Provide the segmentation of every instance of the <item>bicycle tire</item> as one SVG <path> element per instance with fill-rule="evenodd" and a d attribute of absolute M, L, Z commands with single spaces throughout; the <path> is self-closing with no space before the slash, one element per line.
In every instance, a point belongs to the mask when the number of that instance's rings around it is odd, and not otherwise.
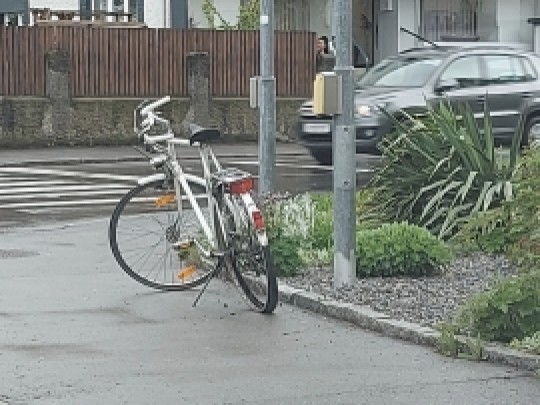
<path fill-rule="evenodd" d="M 233 205 L 235 203 L 240 212 L 238 213 L 243 219 L 244 226 L 240 225 L 243 229 L 239 229 L 238 219 L 231 227 L 235 227 L 236 241 L 236 246 L 233 252 L 231 265 L 238 284 L 248 300 L 251 303 L 255 310 L 264 314 L 269 314 L 273 313 L 277 305 L 278 299 L 278 294 L 277 273 L 273 261 L 270 249 L 268 245 L 261 245 L 249 216 L 248 211 L 243 202 L 239 199 L 234 199 Z M 240 252 L 238 247 L 239 245 L 243 247 L 247 245 L 249 250 L 246 252 L 249 258 L 253 259 L 259 257 L 263 261 L 258 263 L 262 268 L 264 274 L 261 278 L 258 274 L 260 268 L 255 270 L 255 275 L 253 274 L 254 268 L 249 268 L 247 272 L 242 272 L 243 261 L 239 260 Z M 255 265 L 248 260 L 248 266 L 252 267 Z"/>
<path fill-rule="evenodd" d="M 157 180 L 142 185 L 138 185 L 131 190 L 119 201 L 112 214 L 109 226 L 109 243 L 114 257 L 119 265 L 131 278 L 148 287 L 166 291 L 180 291 L 190 289 L 204 283 L 218 264 L 209 263 L 204 266 L 209 268 L 187 281 L 183 279 L 180 281 L 172 278 L 173 282 L 162 282 L 143 274 L 135 269 L 133 264 L 128 262 L 128 256 L 122 253 L 120 244 L 128 244 L 128 242 L 119 242 L 119 224 L 124 222 L 123 217 L 127 217 L 126 222 L 140 220 L 163 227 L 159 219 L 148 221 L 146 216 L 151 215 L 145 212 L 141 213 L 145 205 L 152 206 L 152 191 L 156 191 L 156 195 L 162 195 L 166 192 L 171 192 L 171 188 L 165 188 L 163 180 Z M 147 234 L 141 234 L 141 238 L 159 236 L 159 241 L 153 245 L 154 251 L 160 243 L 171 244 L 165 251 L 170 256 L 161 258 L 157 264 L 167 265 L 165 260 L 170 260 L 172 277 L 174 274 L 173 262 L 178 263 L 180 267 L 175 270 L 180 271 L 182 266 L 187 264 L 187 259 L 181 258 L 182 254 L 172 248 L 172 243 L 179 241 L 180 237 L 194 232 L 187 225 L 180 236 L 178 229 L 183 218 L 179 218 L 177 203 L 171 203 L 172 207 L 170 212 L 166 212 L 170 219 L 174 219 L 174 224 Z M 134 210 L 134 214 L 130 215 L 126 213 L 126 209 L 132 202 L 135 207 L 137 198 L 143 206 Z M 141 244 L 142 248 L 153 246 L 144 239 Z M 191 215 L 183 207 L 182 216 Z M 152 256 L 148 256 L 144 262 L 150 261 Z M 163 212 L 156 211 L 163 215 L 159 218 L 164 218 Z M 192 188 L 201 187 L 194 184 Z M 144 197 L 148 191 L 149 197 Z M 146 200 L 150 204 L 143 204 Z M 196 223 L 199 224 L 198 220 L 195 218 Z M 140 227 L 136 227 L 137 233 Z M 163 230 L 164 234 L 160 235 Z"/>

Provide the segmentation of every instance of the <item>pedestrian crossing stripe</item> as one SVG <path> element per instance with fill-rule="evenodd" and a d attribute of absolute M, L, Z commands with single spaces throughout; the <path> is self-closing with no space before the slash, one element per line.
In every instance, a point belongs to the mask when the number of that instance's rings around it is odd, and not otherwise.
<path fill-rule="evenodd" d="M 0 169 L 0 173 L 14 173 L 32 175 L 44 175 L 64 177 L 72 177 L 88 179 L 103 180 L 121 180 L 128 181 L 136 183 L 140 176 L 124 175 L 105 173 L 93 173 L 77 171 L 72 171 L 52 169 L 33 168 L 21 167 L 4 167 Z"/>

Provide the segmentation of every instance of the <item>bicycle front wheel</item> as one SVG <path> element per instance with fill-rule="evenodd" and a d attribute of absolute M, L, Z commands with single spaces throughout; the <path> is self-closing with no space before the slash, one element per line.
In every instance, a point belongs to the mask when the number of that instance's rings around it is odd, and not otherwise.
<path fill-rule="evenodd" d="M 177 291 L 188 289 L 199 285 L 206 281 L 219 263 L 217 257 L 205 257 L 196 245 L 200 244 L 206 249 L 212 248 L 188 200 L 177 202 L 174 188 L 161 179 L 137 186 L 125 195 L 117 205 L 111 217 L 109 229 L 109 239 L 112 252 L 120 267 L 132 278 L 146 286 L 162 290 Z M 190 181 L 190 186 L 200 205 L 204 216 L 208 222 L 207 196 L 203 187 Z M 178 204 L 183 204 L 180 211 Z"/>
<path fill-rule="evenodd" d="M 234 229 L 231 241 L 233 248 L 233 271 L 240 287 L 256 311 L 266 314 L 271 314 L 275 310 L 278 300 L 278 293 L 277 276 L 268 243 L 261 243 L 245 203 L 239 197 L 232 197 L 232 203 L 229 210 L 231 219 L 229 221 L 229 227 Z"/>

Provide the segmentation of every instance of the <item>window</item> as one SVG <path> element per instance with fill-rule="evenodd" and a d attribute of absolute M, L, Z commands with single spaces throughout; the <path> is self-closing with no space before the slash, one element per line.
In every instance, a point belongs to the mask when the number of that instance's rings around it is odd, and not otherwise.
<path fill-rule="evenodd" d="M 482 85 L 482 77 L 480 71 L 479 56 L 469 56 L 467 57 L 462 57 L 453 61 L 442 74 L 440 78 L 440 81 L 456 80 L 460 87 L 468 87 Z"/>
<path fill-rule="evenodd" d="M 124 0 L 113 0 L 112 11 L 115 12 L 124 12 Z"/>
<path fill-rule="evenodd" d="M 79 5 L 80 15 L 82 20 L 87 20 L 91 19 L 92 7 L 92 0 L 79 0 Z"/>
<path fill-rule="evenodd" d="M 432 41 L 479 40 L 483 41 L 492 40 L 497 34 L 497 0 L 421 0 L 421 27 L 424 37 Z"/>
<path fill-rule="evenodd" d="M 128 12 L 132 14 L 133 16 L 134 21 L 143 22 L 144 22 L 144 0 L 129 0 L 128 6 L 129 6 Z"/>
<path fill-rule="evenodd" d="M 441 63 L 441 59 L 433 57 L 401 57 L 397 58 L 390 58 L 381 62 L 372 69 L 358 81 L 358 87 L 368 87 L 372 86 L 379 87 L 422 87 L 432 76 Z"/>
<path fill-rule="evenodd" d="M 486 64 L 487 78 L 489 84 L 497 84 L 528 81 L 534 79 L 534 75 L 531 75 L 531 72 L 526 70 L 526 60 L 522 57 L 511 55 L 486 55 L 484 58 Z"/>

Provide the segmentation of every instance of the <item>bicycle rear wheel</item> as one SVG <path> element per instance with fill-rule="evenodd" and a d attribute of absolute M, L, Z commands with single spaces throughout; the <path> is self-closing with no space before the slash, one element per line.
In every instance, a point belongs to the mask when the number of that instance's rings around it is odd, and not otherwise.
<path fill-rule="evenodd" d="M 188 201 L 181 201 L 182 209 L 180 214 L 174 189 L 162 179 L 145 184 L 136 186 L 120 200 L 111 217 L 109 228 L 109 239 L 112 252 L 119 265 L 129 276 L 146 286 L 162 290 L 177 291 L 188 289 L 204 283 L 219 263 L 217 257 L 209 258 L 201 253 L 193 241 L 198 241 L 205 249 L 209 249 L 210 245 L 196 216 Z M 204 188 L 197 184 L 190 182 L 190 187 L 196 197 L 208 222 L 207 198 Z"/>
<path fill-rule="evenodd" d="M 261 243 L 247 207 L 239 197 L 231 196 L 231 206 L 229 210 L 229 227 L 233 236 L 231 240 L 233 250 L 232 265 L 234 274 L 240 287 L 255 310 L 265 314 L 271 314 L 275 310 L 278 300 L 278 288 L 276 271 L 268 244 Z"/>

